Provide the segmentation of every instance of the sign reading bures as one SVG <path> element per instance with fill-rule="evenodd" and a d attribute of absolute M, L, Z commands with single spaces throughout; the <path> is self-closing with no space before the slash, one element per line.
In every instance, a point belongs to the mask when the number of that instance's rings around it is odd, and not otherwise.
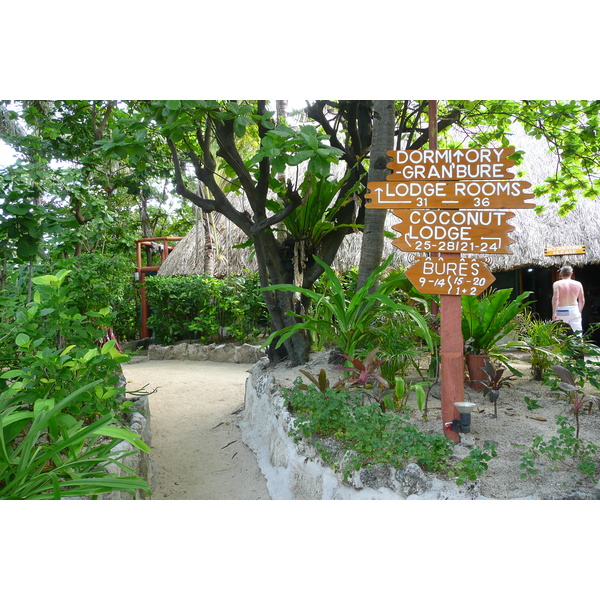
<path fill-rule="evenodd" d="M 496 279 L 484 263 L 472 258 L 427 257 L 419 259 L 417 263 L 408 268 L 405 273 L 409 279 L 421 293 L 447 295 L 479 295 Z"/>

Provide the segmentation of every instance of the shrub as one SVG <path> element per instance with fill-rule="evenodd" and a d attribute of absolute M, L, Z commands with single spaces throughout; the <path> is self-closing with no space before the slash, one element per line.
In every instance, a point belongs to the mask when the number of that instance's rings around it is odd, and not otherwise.
<path fill-rule="evenodd" d="M 367 353 L 377 345 L 376 328 L 384 314 L 391 315 L 398 320 L 400 314 L 412 321 L 412 337 L 419 337 L 433 352 L 433 342 L 430 330 L 424 317 L 412 307 L 392 300 L 387 293 L 371 292 L 372 287 L 391 263 L 391 254 L 379 267 L 372 272 L 363 286 L 354 292 L 347 290 L 331 267 L 316 257 L 315 261 L 323 267 L 327 284 L 323 293 L 289 284 L 268 285 L 267 290 L 278 290 L 303 294 L 313 302 L 309 314 L 303 315 L 287 313 L 297 317 L 300 321 L 294 325 L 273 332 L 264 344 L 265 346 L 278 338 L 277 347 L 299 330 L 305 330 L 311 333 L 313 343 L 318 350 L 325 345 L 332 345 L 348 356 L 359 356 L 360 351 Z"/>
<path fill-rule="evenodd" d="M 80 314 L 84 314 L 88 311 L 96 311 L 104 307 L 111 307 L 112 317 L 110 325 L 119 339 L 137 339 L 139 332 L 141 305 L 139 284 L 134 281 L 133 274 L 134 270 L 132 262 L 123 257 L 111 257 L 99 254 L 86 254 L 79 257 L 59 260 L 52 264 L 52 270 L 46 265 L 37 265 L 31 274 L 24 266 L 14 266 L 11 270 L 5 286 L 6 297 L 20 297 L 23 305 L 27 300 L 31 277 L 42 276 L 53 270 L 69 270 L 69 278 L 63 285 L 69 288 L 69 295 Z"/>
<path fill-rule="evenodd" d="M 157 343 L 167 344 L 186 339 L 198 339 L 202 341 L 210 341 L 218 336 L 237 341 L 245 341 L 249 338 L 258 334 L 268 321 L 268 313 L 259 289 L 258 276 L 248 272 L 242 275 L 219 279 L 202 275 L 183 277 L 155 277 L 146 279 L 147 296 L 151 311 L 147 324 L 153 331 Z"/>
<path fill-rule="evenodd" d="M 106 389 L 97 386 L 78 395 L 77 400 L 71 403 L 69 409 L 75 417 L 87 419 L 116 410 L 119 405 L 118 394 L 124 390 L 117 387 L 120 364 L 127 361 L 128 357 L 117 351 L 112 341 L 99 348 L 105 327 L 111 320 L 110 308 L 106 307 L 98 312 L 89 311 L 85 314 L 79 314 L 65 282 L 70 272 L 60 271 L 55 275 L 47 275 L 33 278 L 35 289 L 33 301 L 23 306 L 19 298 L 2 297 L 2 320 L 0 324 L 0 354 L 5 370 L 0 377 L 0 393 L 12 391 L 27 405 L 32 405 L 39 399 L 51 399 L 57 402 L 91 381 L 101 379 L 106 385 Z"/>
<path fill-rule="evenodd" d="M 68 284 L 71 298 L 81 314 L 91 311 L 97 311 L 104 307 L 110 306 L 112 313 L 112 319 L 111 326 L 119 340 L 130 340 L 139 338 L 141 309 L 140 288 L 139 284 L 134 281 L 134 265 L 125 257 L 96 254 L 86 254 L 73 259 L 66 260 L 59 263 L 58 267 L 70 270 L 69 280 Z"/>
<path fill-rule="evenodd" d="M 340 388 L 320 390 L 313 384 L 305 386 L 299 378 L 294 383 L 294 387 L 283 392 L 287 405 L 295 415 L 293 435 L 297 441 L 301 436 L 311 440 L 321 455 L 323 461 L 337 471 L 341 471 L 346 481 L 352 472 L 368 465 L 383 464 L 402 469 L 408 462 L 417 462 L 424 470 L 435 471 L 444 470 L 452 453 L 452 445 L 443 434 L 425 434 L 414 425 L 410 424 L 402 414 L 383 411 L 378 403 L 364 403 L 362 395 Z M 333 438 L 351 459 L 343 469 L 339 460 L 323 440 L 328 437 Z"/>
<path fill-rule="evenodd" d="M 462 319 L 461 324 L 466 353 L 487 355 L 499 343 L 500 339 L 512 331 L 518 325 L 514 318 L 525 306 L 531 303 L 524 300 L 532 293 L 527 291 L 518 296 L 513 300 L 509 300 L 513 290 L 509 288 L 497 290 L 485 293 L 480 297 L 476 296 L 461 296 L 462 312 Z"/>
<path fill-rule="evenodd" d="M 121 461 L 132 452 L 115 456 L 114 447 L 124 438 L 139 450 L 149 452 L 149 448 L 131 432 L 115 426 L 115 420 L 110 413 L 87 425 L 66 412 L 72 402 L 87 391 L 102 384 L 100 379 L 78 389 L 58 402 L 50 398 L 38 399 L 32 405 L 31 409 L 25 408 L 27 401 L 22 397 L 23 389 L 14 394 L 9 389 L 0 395 L 0 499 L 8 500 L 41 499 L 59 499 L 63 497 L 97 496 L 102 493 L 114 491 L 123 491 L 135 496 L 135 489 L 142 489 L 150 496 L 150 486 Z M 116 464 L 131 476 L 117 477 L 108 473 L 104 468 L 108 463 Z"/>
<path fill-rule="evenodd" d="M 150 449 L 132 433 L 118 426 L 122 411 L 129 403 L 122 403 L 118 394 L 124 390 L 117 387 L 120 364 L 129 358 L 115 349 L 114 341 L 98 346 L 104 328 L 111 319 L 111 310 L 107 307 L 81 314 L 76 307 L 67 284 L 68 272 L 64 270 L 52 275 L 33 277 L 33 302 L 23 303 L 21 298 L 1 296 L 0 349 L 4 369 L 0 377 L 0 499 L 56 499 L 66 496 L 93 496 L 115 490 L 125 491 L 135 495 L 135 489 L 149 490 L 147 483 L 135 476 L 115 477 L 103 470 L 106 463 L 116 463 L 127 472 L 132 473 L 112 451 L 120 439 L 125 439 L 146 453 Z"/>
<path fill-rule="evenodd" d="M 518 342 L 508 342 L 511 347 L 525 347 L 531 354 L 532 362 L 531 371 L 533 379 L 541 381 L 546 370 L 557 360 L 557 356 L 560 352 L 560 322 L 544 321 L 537 318 L 529 312 L 524 311 L 519 314 L 517 329 Z"/>

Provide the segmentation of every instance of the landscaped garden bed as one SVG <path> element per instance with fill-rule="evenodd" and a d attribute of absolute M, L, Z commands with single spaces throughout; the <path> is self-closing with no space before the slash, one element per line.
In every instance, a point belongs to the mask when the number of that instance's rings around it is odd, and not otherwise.
<path fill-rule="evenodd" d="M 462 435 L 460 443 L 454 447 L 445 470 L 430 472 L 409 462 L 402 467 L 367 463 L 359 470 L 350 469 L 344 481 L 344 469 L 351 460 L 338 435 L 318 440 L 299 437 L 296 444 L 293 439 L 297 417 L 286 406 L 284 390 L 292 388 L 298 377 L 309 383 L 299 370 L 304 370 L 316 376 L 324 368 L 332 384 L 343 374 L 329 362 L 328 353 L 315 353 L 305 367 L 291 368 L 283 362 L 271 366 L 265 361 L 253 367 L 247 389 L 245 418 L 242 428 L 246 442 L 256 453 L 274 498 L 377 498 L 444 499 L 448 498 L 491 499 L 600 499 L 595 466 L 590 477 L 579 470 L 580 463 L 588 457 L 596 466 L 598 457 L 594 447 L 600 447 L 600 414 L 596 405 L 580 414 L 580 438 L 575 438 L 574 420 L 569 403 L 540 382 L 531 378 L 528 370 L 531 366 L 528 353 L 512 353 L 509 362 L 524 375 L 511 380 L 511 387 L 503 387 L 498 402 L 496 418 L 491 400 L 465 386 L 465 400 L 476 403 L 470 434 Z M 426 420 L 418 409 L 414 397 L 409 400 L 409 422 L 427 435 L 441 434 L 439 386 L 436 382 L 429 395 Z M 475 481 L 468 481 L 469 461 L 462 465 L 463 485 L 457 485 L 460 462 L 470 456 L 475 464 L 482 453 L 489 453 L 493 444 L 496 455 L 487 460 L 487 468 L 478 473 Z M 327 465 L 316 445 L 328 450 L 333 468 Z"/>

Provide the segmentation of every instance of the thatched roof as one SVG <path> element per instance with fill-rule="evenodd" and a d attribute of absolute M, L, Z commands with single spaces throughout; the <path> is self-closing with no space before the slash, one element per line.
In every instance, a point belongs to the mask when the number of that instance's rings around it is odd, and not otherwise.
<path fill-rule="evenodd" d="M 202 230 L 202 223 L 196 223 L 191 230 L 177 245 L 170 253 L 161 266 L 158 272 L 159 276 L 170 276 L 200 274 L 204 272 L 204 255 L 202 250 L 202 246 L 198 241 L 199 235 Z"/>
<path fill-rule="evenodd" d="M 600 201 L 580 199 L 575 209 L 564 217 L 557 216 L 557 205 L 547 205 L 546 210 L 538 216 L 532 210 L 518 210 L 515 217 L 510 222 L 516 229 L 508 235 L 516 242 L 509 247 L 513 254 L 505 255 L 492 255 L 489 264 L 493 271 L 505 271 L 529 265 L 545 267 L 559 266 L 566 263 L 576 266 L 600 263 Z M 585 254 L 574 254 L 545 256 L 545 249 L 549 247 L 567 247 L 569 246 L 585 246 Z"/>
<path fill-rule="evenodd" d="M 203 223 L 199 220 L 177 245 L 164 262 L 158 272 L 158 276 L 182 276 L 204 274 L 205 244 Z M 236 249 L 232 246 L 245 242 L 246 237 L 239 229 L 230 222 L 227 222 L 217 229 L 217 242 L 214 249 L 215 276 L 222 276 L 230 274 L 239 274 L 245 269 L 256 270 L 256 264 L 248 249 Z"/>

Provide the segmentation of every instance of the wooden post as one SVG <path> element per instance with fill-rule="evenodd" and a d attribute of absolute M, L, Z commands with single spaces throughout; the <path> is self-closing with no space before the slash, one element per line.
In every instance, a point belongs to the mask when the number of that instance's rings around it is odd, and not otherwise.
<path fill-rule="evenodd" d="M 447 439 L 457 444 L 460 440 L 460 435 L 456 432 L 445 428 L 444 424 L 460 417 L 453 403 L 464 401 L 464 354 L 461 324 L 461 296 L 442 295 L 440 306 L 441 329 L 440 333 L 441 341 L 441 409 L 442 429 Z M 429 125 L 430 129 L 429 142 L 430 149 L 437 150 L 437 101 L 429 101 Z M 459 254 L 441 254 L 441 256 L 454 257 L 459 257 Z"/>

